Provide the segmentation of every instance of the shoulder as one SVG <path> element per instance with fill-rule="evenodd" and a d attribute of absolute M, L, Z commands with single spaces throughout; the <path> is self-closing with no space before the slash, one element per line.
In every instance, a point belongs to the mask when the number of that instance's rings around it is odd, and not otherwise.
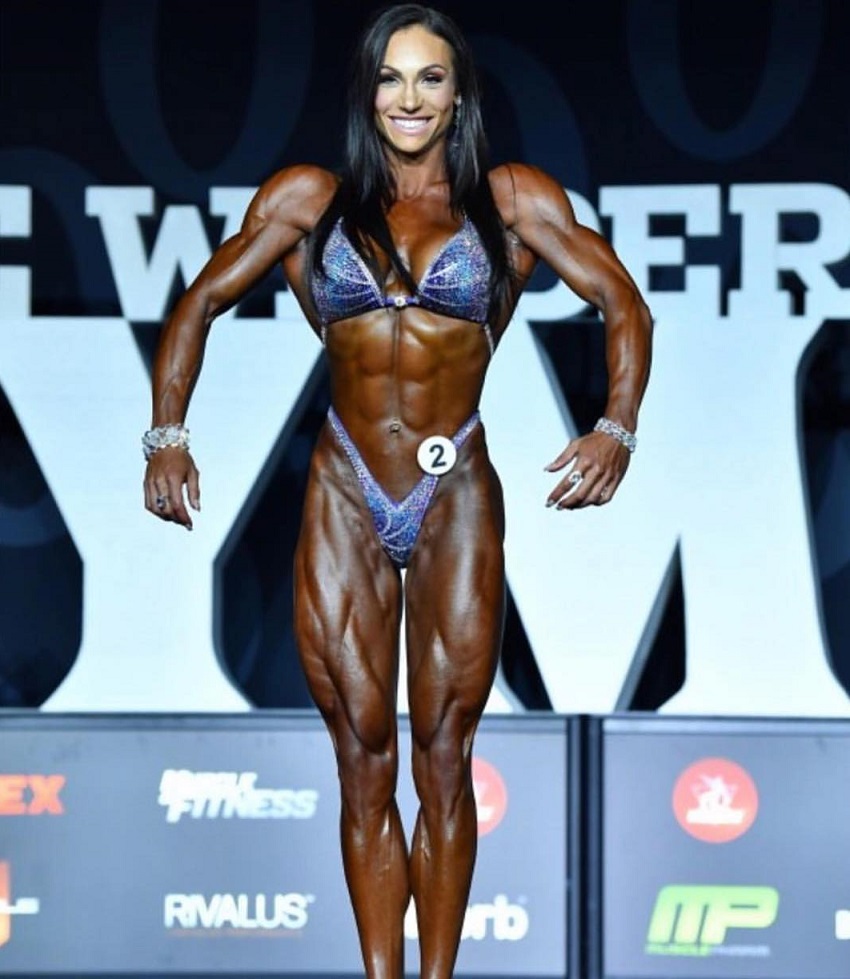
<path fill-rule="evenodd" d="M 528 163 L 504 163 L 489 172 L 490 183 L 496 205 L 507 227 L 512 228 L 524 220 L 536 218 L 540 220 L 557 219 L 559 223 L 572 216 L 572 209 L 565 190 L 558 181 L 539 168 Z"/>
<path fill-rule="evenodd" d="M 338 186 L 339 180 L 335 174 L 323 168 L 308 164 L 297 164 L 280 170 L 263 182 L 251 202 L 245 219 L 284 224 L 296 227 L 305 233 L 309 233 L 328 206 Z"/>

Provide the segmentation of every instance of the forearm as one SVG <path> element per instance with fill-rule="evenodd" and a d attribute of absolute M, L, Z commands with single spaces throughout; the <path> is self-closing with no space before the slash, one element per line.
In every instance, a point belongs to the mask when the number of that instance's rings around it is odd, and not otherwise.
<path fill-rule="evenodd" d="M 639 408 L 648 382 L 650 370 L 653 321 L 649 310 L 637 290 L 631 289 L 626 295 L 619 297 L 616 303 L 603 312 L 606 332 L 606 356 L 608 375 L 608 396 L 604 415 L 632 433 L 636 430 Z"/>
<path fill-rule="evenodd" d="M 192 393 L 201 368 L 206 341 L 212 319 L 202 292 L 189 290 L 179 301 L 163 328 L 154 363 L 152 387 L 152 426 L 182 423 L 185 419 Z"/>

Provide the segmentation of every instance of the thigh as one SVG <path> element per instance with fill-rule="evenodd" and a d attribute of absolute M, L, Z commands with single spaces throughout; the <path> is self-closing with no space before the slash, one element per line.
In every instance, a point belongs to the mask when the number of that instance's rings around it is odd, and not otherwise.
<path fill-rule="evenodd" d="M 470 740 L 488 698 L 498 662 L 503 629 L 505 598 L 504 554 L 503 550 L 504 518 L 501 488 L 486 454 L 482 433 L 477 433 L 459 472 L 443 477 L 423 525 L 406 580 L 408 694 L 413 735 L 420 746 L 428 743 L 447 722 L 457 733 Z"/>
<path fill-rule="evenodd" d="M 383 751 L 395 735 L 395 709 L 397 693 L 399 633 L 401 613 L 401 588 L 399 575 L 376 540 L 360 489 L 347 461 L 325 432 L 320 439 L 312 462 L 295 559 L 295 589 L 294 600 L 296 640 L 310 691 L 329 727 L 337 749 L 345 749 L 344 740 L 350 738 L 369 751 Z"/>

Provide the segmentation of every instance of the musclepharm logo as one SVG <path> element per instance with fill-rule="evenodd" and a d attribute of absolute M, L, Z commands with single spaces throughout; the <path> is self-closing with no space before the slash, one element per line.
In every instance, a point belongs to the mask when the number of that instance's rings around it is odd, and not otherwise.
<path fill-rule="evenodd" d="M 489 938 L 499 941 L 517 942 L 523 940 L 529 931 L 530 923 L 529 914 L 522 905 L 510 902 L 506 895 L 500 894 L 495 896 L 492 903 L 469 904 L 465 916 L 460 940 L 484 941 Z M 411 901 L 404 919 L 404 932 L 406 939 L 418 940 L 418 930 L 414 903 Z"/>
<path fill-rule="evenodd" d="M 266 789 L 256 787 L 258 776 L 256 772 L 197 772 L 167 769 L 163 772 L 160 784 L 158 803 L 166 809 L 166 822 L 177 823 L 184 814 L 194 819 L 240 818 L 245 819 L 309 819 L 315 815 L 319 793 L 312 789 L 292 789 L 286 788 Z"/>
<path fill-rule="evenodd" d="M 725 944 L 728 929 L 762 929 L 770 927 L 776 919 L 780 895 L 774 888 L 762 886 L 705 886 L 669 885 L 659 892 L 650 923 L 645 950 L 648 954 L 694 956 L 722 955 L 769 956 L 770 948 L 764 945 Z"/>
<path fill-rule="evenodd" d="M 9 863 L 0 861 L 0 946 L 6 944 L 11 939 L 11 916 L 16 915 L 37 915 L 40 910 L 40 903 L 37 898 L 29 897 L 22 897 L 13 902 L 11 895 L 11 872 Z"/>
<path fill-rule="evenodd" d="M 302 930 L 308 923 L 308 909 L 315 899 L 313 895 L 291 892 L 270 895 L 260 894 L 253 895 L 243 894 L 217 893 L 207 897 L 201 894 L 167 894 L 164 901 L 164 925 L 166 929 L 177 931 L 189 930 L 214 932 L 234 930 L 248 934 L 290 933 Z"/>

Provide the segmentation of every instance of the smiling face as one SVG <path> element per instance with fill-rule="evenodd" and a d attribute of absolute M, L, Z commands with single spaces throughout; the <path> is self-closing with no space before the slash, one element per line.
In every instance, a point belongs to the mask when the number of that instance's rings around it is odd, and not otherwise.
<path fill-rule="evenodd" d="M 380 71 L 375 98 L 375 121 L 378 131 L 387 144 L 400 155 L 419 156 L 443 140 L 451 124 L 455 108 L 456 89 L 451 46 L 444 40 L 418 24 L 398 31 L 390 37 Z"/>

